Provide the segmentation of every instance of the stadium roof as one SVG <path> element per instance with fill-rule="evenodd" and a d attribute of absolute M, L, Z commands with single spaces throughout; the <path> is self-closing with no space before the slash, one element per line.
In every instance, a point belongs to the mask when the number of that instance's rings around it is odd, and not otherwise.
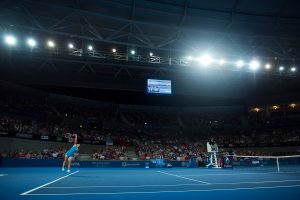
<path fill-rule="evenodd" d="M 232 59 L 243 58 L 247 59 L 254 58 L 279 65 L 292 66 L 299 66 L 300 56 L 300 2 L 296 0 L 215 0 L 204 1 L 194 0 L 42 0 L 8 0 L 0 2 L 0 33 L 13 33 L 21 38 L 32 36 L 43 42 L 50 38 L 56 41 L 59 47 L 54 53 L 38 49 L 28 53 L 18 47 L 4 51 L 5 46 L 1 46 L 2 65 L 0 78 L 6 80 L 39 87 L 72 87 L 134 91 L 143 92 L 145 78 L 150 77 L 167 78 L 175 81 L 178 94 L 184 94 L 188 91 L 200 96 L 215 96 L 244 98 L 253 95 L 281 92 L 299 92 L 299 76 L 287 80 L 286 77 L 256 75 L 254 80 L 252 74 L 246 76 L 240 72 L 234 72 L 235 78 L 229 73 L 221 70 L 214 72 L 196 72 L 186 67 L 183 73 L 179 61 L 175 64 L 170 66 L 170 60 L 166 59 L 162 63 L 163 58 L 167 58 L 208 53 L 218 56 Z M 87 45 L 92 44 L 102 51 L 108 51 L 112 48 L 129 53 L 131 49 L 135 49 L 138 54 L 145 54 L 151 52 L 162 57 L 159 64 L 122 60 L 101 59 L 101 55 L 91 58 L 81 56 L 73 57 L 60 49 L 65 47 L 67 41 L 71 41 L 81 49 L 85 49 Z M 185 85 L 188 80 L 197 80 L 196 82 Z"/>
<path fill-rule="evenodd" d="M 13 1 L 9 0 L 1 2 L 1 30 L 13 30 L 18 29 L 24 32 L 39 32 L 56 36 L 61 36 L 85 39 L 119 45 L 147 48 L 155 50 L 169 50 L 183 52 L 203 50 L 239 56 L 279 57 L 283 59 L 299 59 L 300 30 L 300 3 L 296 0 L 211 0 L 207 1 L 189 0 L 75 0 L 71 1 L 59 0 L 46 1 L 30 0 L 23 0 Z"/>

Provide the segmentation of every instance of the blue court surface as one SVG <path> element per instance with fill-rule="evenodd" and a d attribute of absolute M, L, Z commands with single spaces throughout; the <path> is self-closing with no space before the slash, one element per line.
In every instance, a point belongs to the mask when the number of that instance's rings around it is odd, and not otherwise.
<path fill-rule="evenodd" d="M 240 199 L 244 200 L 249 199 L 253 200 L 262 199 L 289 199 L 300 200 L 300 171 L 289 171 L 277 173 L 276 171 L 260 170 L 243 168 L 239 169 L 167 169 L 109 169 L 73 168 L 71 173 L 62 172 L 60 168 L 0 168 L 0 176 L 1 200 L 14 199 L 50 199 L 68 199 L 72 200 L 81 199 L 104 199 L 108 200 L 125 199 L 139 200 L 162 199 L 168 200 L 177 199 L 227 199 Z"/>

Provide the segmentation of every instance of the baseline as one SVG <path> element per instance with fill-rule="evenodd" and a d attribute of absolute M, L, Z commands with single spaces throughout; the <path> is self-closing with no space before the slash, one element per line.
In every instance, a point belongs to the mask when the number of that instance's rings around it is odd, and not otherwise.
<path fill-rule="evenodd" d="M 55 180 L 42 185 L 27 191 L 20 194 L 21 195 L 28 195 L 28 194 L 41 188 L 56 182 L 63 179 L 68 177 L 79 172 L 79 171 L 79 170 L 72 173 L 65 176 L 59 178 Z"/>

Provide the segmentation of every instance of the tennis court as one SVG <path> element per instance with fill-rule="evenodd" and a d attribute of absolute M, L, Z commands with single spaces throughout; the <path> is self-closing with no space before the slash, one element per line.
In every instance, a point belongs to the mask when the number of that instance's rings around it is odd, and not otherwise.
<path fill-rule="evenodd" d="M 60 168 L 1 168 L 1 199 L 88 199 L 186 199 L 276 199 L 299 199 L 300 195 L 300 171 L 290 170 L 286 170 L 279 173 L 272 169 L 264 168 L 207 169 L 121 169 L 117 169 L 73 168 L 73 171 L 69 174 L 60 171 Z"/>

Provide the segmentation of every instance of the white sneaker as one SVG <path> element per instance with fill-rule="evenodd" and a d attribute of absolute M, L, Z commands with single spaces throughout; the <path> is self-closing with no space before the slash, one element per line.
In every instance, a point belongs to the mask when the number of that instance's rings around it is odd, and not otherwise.
<path fill-rule="evenodd" d="M 62 171 L 65 171 L 64 167 L 63 169 L 62 167 Z"/>
<path fill-rule="evenodd" d="M 67 170 L 68 173 L 70 173 L 70 170 Z"/>

